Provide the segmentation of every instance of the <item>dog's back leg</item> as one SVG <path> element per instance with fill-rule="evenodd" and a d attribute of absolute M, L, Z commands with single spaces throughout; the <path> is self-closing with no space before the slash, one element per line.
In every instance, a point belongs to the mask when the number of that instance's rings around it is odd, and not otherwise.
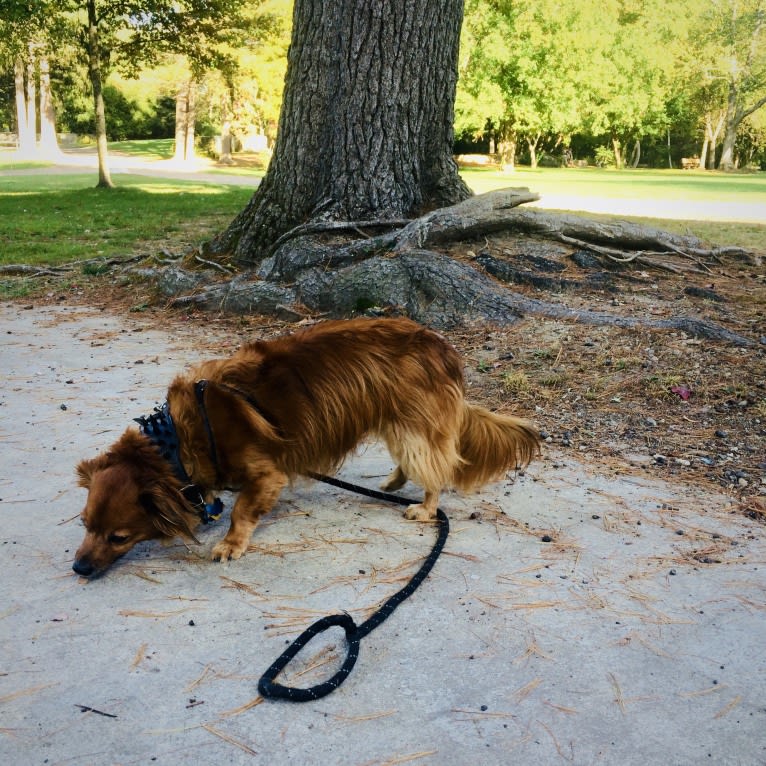
<path fill-rule="evenodd" d="M 425 521 L 435 519 L 440 491 L 449 484 L 461 460 L 458 452 L 456 440 L 452 434 L 440 434 L 432 432 L 424 434 L 417 433 L 394 427 L 383 434 L 390 453 L 397 465 L 382 487 L 386 490 L 399 489 L 410 478 L 425 490 L 424 502 L 409 506 L 405 512 L 405 518 Z"/>
<path fill-rule="evenodd" d="M 384 482 L 379 487 L 384 491 L 390 492 L 398 490 L 406 484 L 408 478 L 400 466 L 397 466 L 388 476 Z"/>

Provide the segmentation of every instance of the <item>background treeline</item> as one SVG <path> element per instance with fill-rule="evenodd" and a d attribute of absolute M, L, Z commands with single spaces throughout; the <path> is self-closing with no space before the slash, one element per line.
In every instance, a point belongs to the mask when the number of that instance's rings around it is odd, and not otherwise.
<path fill-rule="evenodd" d="M 578 4 L 543 0 L 466 0 L 455 123 L 457 153 L 493 153 L 505 167 L 516 163 L 681 166 L 682 159 L 698 158 L 704 168 L 766 167 L 766 27 L 766 0 L 582 0 Z M 97 129 L 92 70 L 93 41 L 87 36 L 96 18 L 100 45 L 107 136 L 113 140 L 176 137 L 176 150 L 223 136 L 215 146 L 220 155 L 250 135 L 275 136 L 288 46 L 292 3 L 287 0 L 64 0 L 60 2 L 0 0 L 0 131 L 26 134 L 27 147 L 42 143 L 46 119 L 54 119 L 56 133 L 96 134 Z"/>

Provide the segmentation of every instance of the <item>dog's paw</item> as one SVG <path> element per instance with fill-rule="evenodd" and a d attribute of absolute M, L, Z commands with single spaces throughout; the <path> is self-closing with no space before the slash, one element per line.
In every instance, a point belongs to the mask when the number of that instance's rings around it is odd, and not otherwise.
<path fill-rule="evenodd" d="M 433 520 L 436 516 L 435 510 L 433 512 L 423 504 L 414 504 L 409 506 L 408 506 L 404 513 L 405 518 L 409 520 L 414 520 L 426 522 Z"/>
<path fill-rule="evenodd" d="M 213 547 L 211 556 L 212 560 L 217 561 L 225 562 L 229 560 L 237 560 L 246 552 L 247 544 L 241 544 L 235 543 L 224 538 Z"/>

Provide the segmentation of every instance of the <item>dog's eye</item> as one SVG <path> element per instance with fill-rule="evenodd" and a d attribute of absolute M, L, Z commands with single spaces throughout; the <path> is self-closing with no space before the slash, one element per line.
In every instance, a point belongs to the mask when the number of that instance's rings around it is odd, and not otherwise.
<path fill-rule="evenodd" d="M 127 535 L 114 534 L 110 534 L 107 539 L 109 543 L 116 544 L 121 544 L 125 543 L 129 539 Z"/>

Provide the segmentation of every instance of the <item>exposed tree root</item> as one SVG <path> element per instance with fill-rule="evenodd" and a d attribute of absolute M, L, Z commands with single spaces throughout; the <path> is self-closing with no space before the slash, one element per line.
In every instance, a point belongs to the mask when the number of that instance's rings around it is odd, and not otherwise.
<path fill-rule="evenodd" d="M 736 248 L 709 248 L 694 236 L 682 236 L 628 222 L 600 222 L 578 216 L 518 208 L 538 197 L 526 189 L 508 189 L 474 197 L 410 221 L 377 220 L 356 222 L 314 221 L 301 225 L 281 237 L 257 265 L 257 271 L 222 282 L 218 277 L 175 269 L 162 275 L 159 286 L 177 302 L 230 311 L 270 313 L 292 318 L 310 314 L 340 316 L 363 311 L 400 312 L 435 327 L 448 328 L 474 320 L 508 324 L 523 315 L 552 317 L 594 325 L 670 329 L 737 345 L 751 345 L 754 341 L 700 317 L 675 316 L 663 319 L 578 309 L 517 294 L 502 283 L 527 282 L 536 286 L 573 290 L 585 284 L 617 291 L 609 275 L 613 270 L 622 279 L 632 279 L 625 269 L 635 265 L 678 273 L 692 271 L 706 274 L 725 257 L 747 257 L 747 252 Z M 433 249 L 457 242 L 473 241 L 500 233 L 518 235 L 518 250 L 504 259 L 484 250 L 475 258 L 455 259 Z M 597 263 L 603 271 L 587 276 L 585 282 L 544 273 L 564 270 L 566 258 Z M 534 264 L 534 268 L 519 269 L 520 262 Z M 371 237 L 364 232 L 389 229 Z"/>

